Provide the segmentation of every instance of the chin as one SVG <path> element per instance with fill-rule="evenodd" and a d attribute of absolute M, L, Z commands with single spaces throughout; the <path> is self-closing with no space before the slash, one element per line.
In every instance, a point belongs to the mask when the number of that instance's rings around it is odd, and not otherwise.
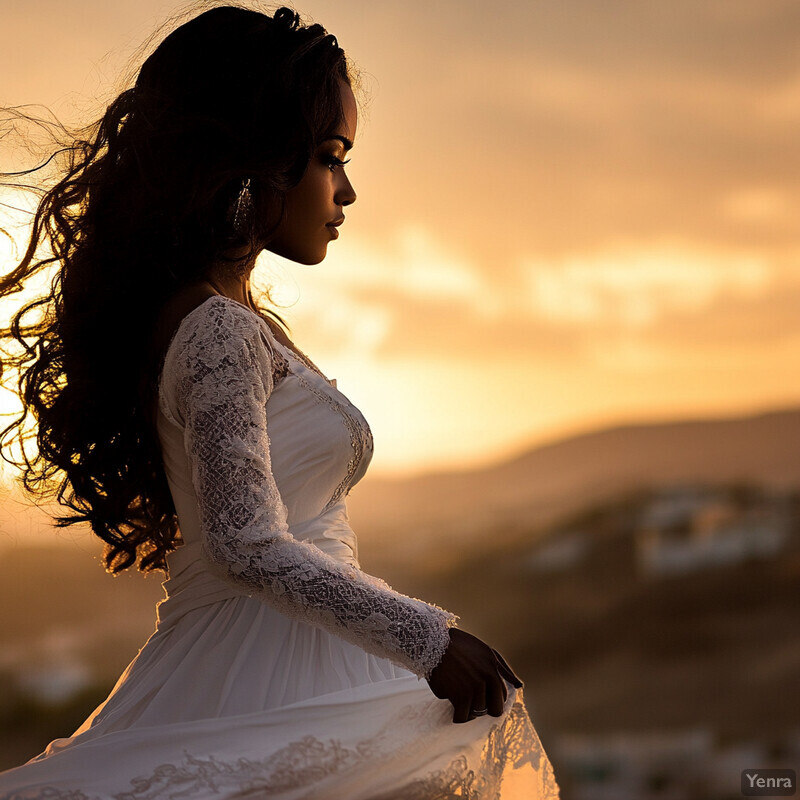
<path fill-rule="evenodd" d="M 266 249 L 282 257 L 299 264 L 306 265 L 315 265 L 321 263 L 325 258 L 327 254 L 327 247 L 314 251 L 299 251 L 287 248 L 273 247 L 267 244 Z"/>
<path fill-rule="evenodd" d="M 303 254 L 303 256 L 292 259 L 297 262 L 304 265 L 315 265 L 321 263 L 325 258 L 327 254 L 327 249 L 320 252 L 312 254 Z"/>

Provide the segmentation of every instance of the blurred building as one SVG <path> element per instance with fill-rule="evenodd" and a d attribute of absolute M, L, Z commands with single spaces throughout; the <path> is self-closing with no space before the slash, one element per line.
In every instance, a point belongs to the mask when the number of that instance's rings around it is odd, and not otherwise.
<path fill-rule="evenodd" d="M 529 562 L 532 569 L 541 572 L 557 572 L 572 568 L 582 561 L 589 551 L 589 537 L 586 532 L 578 530 L 569 530 L 551 538 L 536 547 L 530 558 Z"/>
<path fill-rule="evenodd" d="M 635 535 L 637 565 L 641 574 L 652 576 L 679 574 L 753 559 L 772 558 L 787 544 L 791 522 L 791 509 L 785 497 L 757 493 L 743 494 L 730 489 L 709 490 L 699 487 L 680 487 L 662 490 L 643 508 Z"/>

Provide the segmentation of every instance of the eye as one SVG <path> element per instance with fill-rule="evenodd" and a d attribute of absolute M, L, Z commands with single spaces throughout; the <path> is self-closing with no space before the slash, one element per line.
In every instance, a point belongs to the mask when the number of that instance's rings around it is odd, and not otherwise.
<path fill-rule="evenodd" d="M 323 157 L 324 163 L 326 163 L 331 171 L 334 172 L 337 167 L 341 167 L 350 162 L 350 159 L 343 161 L 332 155 L 327 155 Z"/>

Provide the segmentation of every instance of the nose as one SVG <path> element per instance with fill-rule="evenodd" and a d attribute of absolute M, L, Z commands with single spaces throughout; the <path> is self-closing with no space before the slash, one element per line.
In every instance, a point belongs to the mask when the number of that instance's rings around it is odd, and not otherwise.
<path fill-rule="evenodd" d="M 342 180 L 335 194 L 335 201 L 337 205 L 345 206 L 354 203 L 357 197 L 356 193 L 347 175 L 342 170 L 341 174 Z"/>

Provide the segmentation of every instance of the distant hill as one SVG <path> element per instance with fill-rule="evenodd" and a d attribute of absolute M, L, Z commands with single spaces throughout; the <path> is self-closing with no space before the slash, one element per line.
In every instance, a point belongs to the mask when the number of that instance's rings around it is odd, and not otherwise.
<path fill-rule="evenodd" d="M 469 548 L 490 529 L 497 537 L 514 537 L 517 530 L 545 527 L 563 515 L 628 490 L 677 483 L 748 482 L 778 488 L 800 485 L 800 408 L 729 419 L 703 419 L 655 424 L 626 425 L 592 432 L 541 446 L 510 460 L 478 470 L 440 472 L 396 480 L 367 478 L 353 490 L 349 504 L 350 518 L 364 545 L 364 561 L 381 564 L 398 558 L 410 564 L 424 558 L 437 566 L 450 548 Z"/>

